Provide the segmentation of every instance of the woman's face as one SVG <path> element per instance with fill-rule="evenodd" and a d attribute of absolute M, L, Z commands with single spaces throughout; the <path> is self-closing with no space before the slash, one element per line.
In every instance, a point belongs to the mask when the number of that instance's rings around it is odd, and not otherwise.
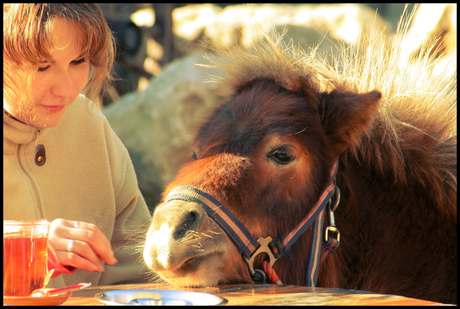
<path fill-rule="evenodd" d="M 6 108 L 9 113 L 16 118 L 28 124 L 41 128 L 47 128 L 55 126 L 59 124 L 68 108 L 84 88 L 88 80 L 90 66 L 88 57 L 82 57 L 80 48 L 78 43 L 80 38 L 79 34 L 73 23 L 65 22 L 62 18 L 57 18 L 55 22 L 53 37 L 52 38 L 55 49 L 50 52 L 52 59 L 40 59 L 39 68 L 31 85 L 33 102 L 34 109 L 30 107 L 26 107 L 22 113 L 18 113 L 18 107 L 6 101 Z"/>

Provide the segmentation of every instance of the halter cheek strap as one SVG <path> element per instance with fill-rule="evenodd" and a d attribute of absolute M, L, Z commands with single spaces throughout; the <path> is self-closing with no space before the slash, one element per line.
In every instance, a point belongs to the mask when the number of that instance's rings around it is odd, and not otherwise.
<path fill-rule="evenodd" d="M 329 209 L 331 226 L 326 229 L 326 249 L 321 258 L 322 236 L 322 230 L 325 208 L 335 191 L 335 186 L 332 182 L 337 171 L 337 162 L 331 175 L 331 180 L 316 204 L 310 211 L 306 218 L 293 230 L 283 238 L 277 237 L 274 241 L 271 237 L 255 239 L 244 226 L 231 212 L 212 196 L 201 190 L 190 186 L 180 186 L 173 189 L 166 198 L 165 203 L 174 200 L 182 200 L 189 201 L 201 204 L 204 208 L 207 214 L 215 220 L 225 231 L 237 246 L 248 266 L 254 281 L 261 281 L 265 282 L 267 272 L 273 272 L 271 268 L 278 258 L 286 254 L 290 256 L 289 249 L 304 232 L 309 226 L 313 224 L 312 236 L 312 247 L 310 251 L 307 273 L 307 286 L 315 286 L 320 262 L 324 258 L 335 250 L 339 244 L 339 233 L 333 218 L 333 211 L 337 205 Z M 261 253 L 266 253 L 269 257 L 269 263 L 264 265 L 265 272 L 259 269 L 254 269 L 254 259 Z M 270 280 L 275 283 L 282 284 L 274 273 Z M 337 239 L 329 237 L 331 228 L 337 235 Z"/>
<path fill-rule="evenodd" d="M 168 195 L 165 200 L 166 203 L 172 200 L 181 200 L 193 202 L 201 204 L 204 208 L 207 214 L 215 220 L 219 224 L 235 243 L 240 251 L 245 257 L 250 258 L 253 253 L 260 247 L 259 243 L 231 212 L 213 197 L 205 192 L 194 187 L 188 186 L 180 186 L 173 189 Z"/>

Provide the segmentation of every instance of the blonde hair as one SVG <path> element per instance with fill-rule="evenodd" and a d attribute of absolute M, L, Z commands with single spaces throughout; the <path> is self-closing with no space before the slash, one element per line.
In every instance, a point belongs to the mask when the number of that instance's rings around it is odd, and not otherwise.
<path fill-rule="evenodd" d="M 3 25 L 3 53 L 4 61 L 3 88 L 4 98 L 9 102 L 14 102 L 21 111 L 24 106 L 32 104 L 31 91 L 31 84 L 38 69 L 39 60 L 51 58 L 50 51 L 53 47 L 51 39 L 56 18 L 60 18 L 68 22 L 74 23 L 80 35 L 80 46 L 83 56 L 89 56 L 90 70 L 88 82 L 82 92 L 97 104 L 100 100 L 100 96 L 112 79 L 112 72 L 115 49 L 114 38 L 105 20 L 102 12 L 96 4 L 86 3 L 67 3 L 23 4 L 4 4 Z"/>

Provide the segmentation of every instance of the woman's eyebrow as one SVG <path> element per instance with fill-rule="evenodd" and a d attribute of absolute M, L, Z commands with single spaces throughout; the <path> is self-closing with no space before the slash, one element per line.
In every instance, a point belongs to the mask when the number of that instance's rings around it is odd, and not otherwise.
<path fill-rule="evenodd" d="M 87 53 L 83 52 L 78 56 L 76 57 L 71 61 L 79 60 L 87 55 Z M 49 63 L 55 63 L 57 62 L 53 59 L 50 60 L 52 61 L 48 60 L 43 60 L 39 62 L 40 64 Z"/>

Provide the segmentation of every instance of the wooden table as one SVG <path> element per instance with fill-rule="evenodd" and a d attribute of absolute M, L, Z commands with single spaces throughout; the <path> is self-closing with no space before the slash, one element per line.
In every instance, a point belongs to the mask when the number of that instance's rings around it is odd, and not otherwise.
<path fill-rule="evenodd" d="M 189 289 L 184 288 L 180 290 L 194 291 L 215 294 L 228 300 L 228 305 L 348 305 L 366 305 L 370 306 L 379 305 L 389 305 L 402 306 L 409 305 L 413 306 L 428 305 L 443 305 L 443 304 L 400 296 L 379 294 L 362 291 L 352 290 L 321 288 L 313 288 L 297 286 L 260 285 L 239 284 L 237 285 L 224 285 L 216 287 Z M 131 284 L 127 285 L 117 285 L 92 287 L 82 290 L 74 292 L 70 298 L 62 306 L 89 305 L 105 305 L 94 298 L 94 294 L 114 290 L 143 289 L 175 289 L 169 285 L 154 284 Z"/>

